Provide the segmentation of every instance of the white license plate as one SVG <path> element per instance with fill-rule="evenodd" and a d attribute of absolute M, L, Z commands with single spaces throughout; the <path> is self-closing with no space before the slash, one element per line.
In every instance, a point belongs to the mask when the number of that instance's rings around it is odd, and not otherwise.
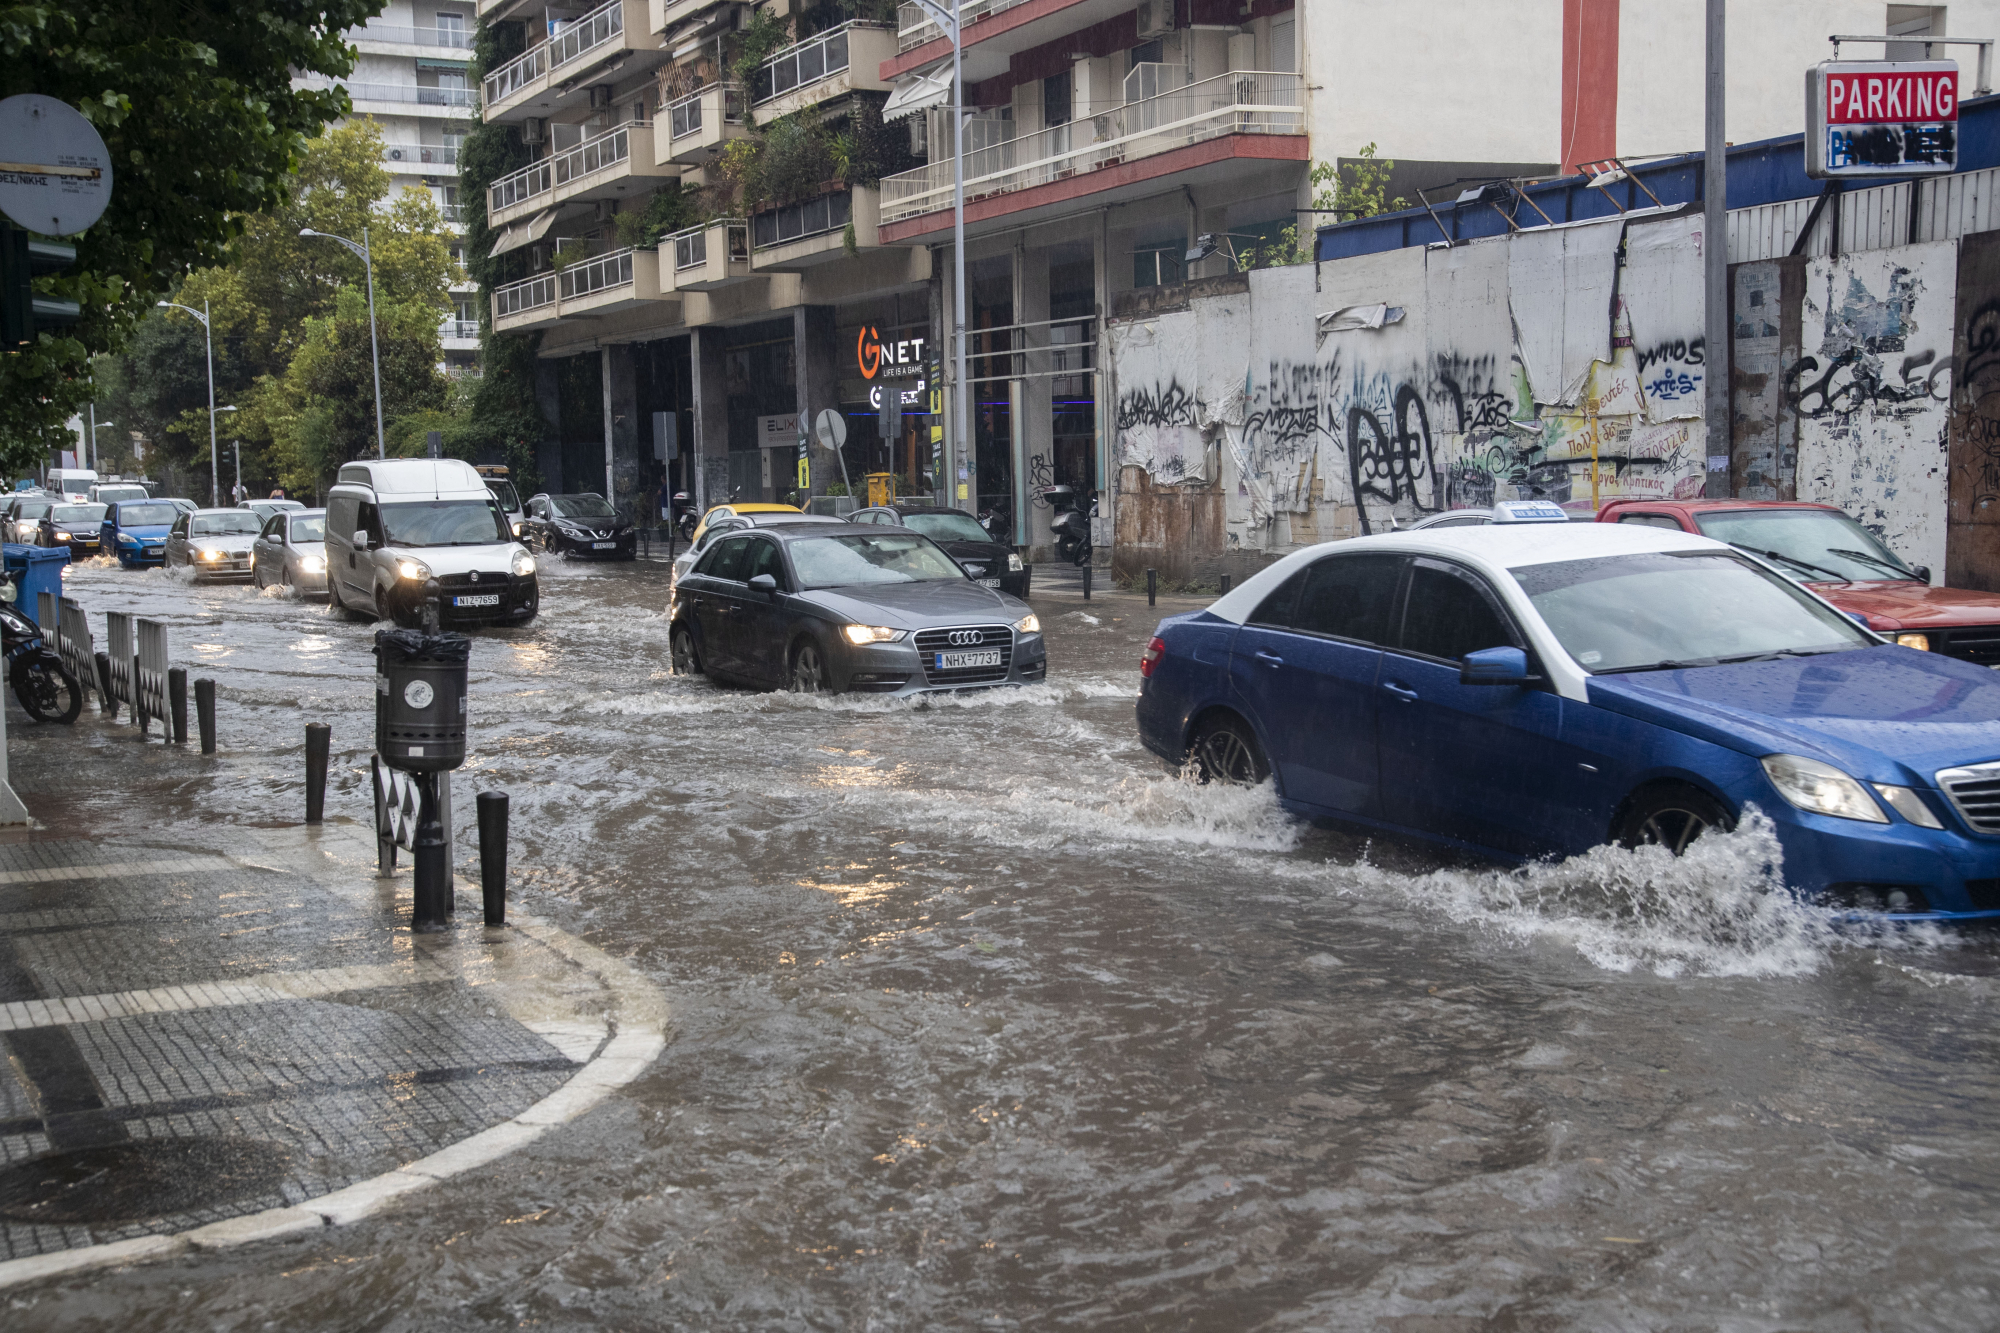
<path fill-rule="evenodd" d="M 935 655 L 935 670 L 943 670 L 1000 666 L 1003 654 L 998 650 L 978 651 L 939 653 Z"/>
<path fill-rule="evenodd" d="M 500 602 L 500 594 L 483 594 L 479 595 L 459 596 L 453 597 L 453 606 L 458 607 L 497 607 Z"/>
<path fill-rule="evenodd" d="M 608 550 L 615 549 L 616 542 L 594 542 L 591 549 L 598 550 Z"/>
<path fill-rule="evenodd" d="M 982 586 L 990 588 L 999 588 L 1002 581 L 998 578 L 981 578 L 976 581 Z"/>

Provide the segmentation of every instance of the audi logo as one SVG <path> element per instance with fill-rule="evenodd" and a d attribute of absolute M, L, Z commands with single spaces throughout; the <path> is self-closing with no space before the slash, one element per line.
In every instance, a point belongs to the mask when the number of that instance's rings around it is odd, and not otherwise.
<path fill-rule="evenodd" d="M 950 633 L 949 642 L 952 646 L 959 647 L 974 646 L 980 644 L 983 639 L 982 631 L 976 630 L 958 630 Z"/>

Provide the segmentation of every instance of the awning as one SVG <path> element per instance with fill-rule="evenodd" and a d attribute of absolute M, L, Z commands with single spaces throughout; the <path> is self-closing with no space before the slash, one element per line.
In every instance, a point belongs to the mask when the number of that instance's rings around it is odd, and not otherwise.
<path fill-rule="evenodd" d="M 949 68 L 941 68 L 929 74 L 907 77 L 898 81 L 882 111 L 882 118 L 885 123 L 893 122 L 950 102 L 952 90 L 951 74 Z"/>
<path fill-rule="evenodd" d="M 489 253 L 496 256 L 517 249 L 540 239 L 550 230 L 560 209 L 550 208 L 544 210 L 529 220 L 508 225 L 494 243 Z"/>

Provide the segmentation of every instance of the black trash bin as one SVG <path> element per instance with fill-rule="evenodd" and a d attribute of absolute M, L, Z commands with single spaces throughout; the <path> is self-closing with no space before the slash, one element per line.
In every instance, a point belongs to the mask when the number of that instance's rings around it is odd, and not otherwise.
<path fill-rule="evenodd" d="M 413 774 L 445 772 L 461 767 L 466 754 L 466 702 L 471 640 L 461 633 L 426 634 L 415 629 L 380 630 L 376 636 L 377 692 L 376 753 L 391 767 Z"/>

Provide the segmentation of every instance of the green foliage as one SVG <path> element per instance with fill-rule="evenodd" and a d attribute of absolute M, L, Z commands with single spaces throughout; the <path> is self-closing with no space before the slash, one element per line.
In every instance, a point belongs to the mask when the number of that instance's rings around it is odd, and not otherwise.
<path fill-rule="evenodd" d="M 771 10 L 759 9 L 753 11 L 747 25 L 734 36 L 729 62 L 731 76 L 746 92 L 743 114 L 745 126 L 754 130 L 757 124 L 750 106 L 762 66 L 777 52 L 793 42 L 790 22 Z"/>
<path fill-rule="evenodd" d="M 1310 179 L 1314 192 L 1314 209 L 1337 213 L 1342 218 L 1364 218 L 1409 207 L 1408 201 L 1400 196 L 1392 200 L 1386 197 L 1388 181 L 1395 165 L 1392 160 L 1376 160 L 1377 145 L 1371 142 L 1354 157 L 1335 164 L 1320 162 L 1312 168 Z"/>
<path fill-rule="evenodd" d="M 824 124 L 816 107 L 770 121 L 750 135 L 728 143 L 715 173 L 745 214 L 810 199 L 834 181 L 851 186 L 876 184 L 883 176 L 915 166 L 904 130 L 882 123 L 879 103 L 871 99 L 859 102 L 837 130 Z"/>
<path fill-rule="evenodd" d="M 644 208 L 614 214 L 613 225 L 620 244 L 637 249 L 655 247 L 662 237 L 694 225 L 703 219 L 697 192 L 684 188 L 678 181 L 665 186 L 648 198 Z"/>
<path fill-rule="evenodd" d="M 291 88 L 292 72 L 336 76 L 349 74 L 354 56 L 338 34 L 381 9 L 381 0 L 326 0 L 309 7 L 259 0 L 208 6 L 162 6 L 127 0 L 28 0 L 0 6 L 0 97 L 34 91 L 78 108 L 103 135 L 115 166 L 113 198 L 104 218 L 76 239 L 80 259 L 71 271 L 43 280 L 41 290 L 82 303 L 86 316 L 63 337 L 45 335 L 30 347 L 0 359 L 0 467 L 13 473 L 32 469 L 71 438 L 62 423 L 90 395 L 90 358 L 118 347 L 187 269 L 222 262 L 248 216 L 284 201 L 304 142 L 349 106 L 343 91 Z"/>

